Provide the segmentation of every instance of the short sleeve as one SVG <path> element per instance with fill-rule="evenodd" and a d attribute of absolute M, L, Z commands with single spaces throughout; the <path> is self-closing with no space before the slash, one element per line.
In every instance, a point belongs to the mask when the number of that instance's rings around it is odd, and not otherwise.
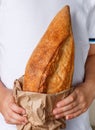
<path fill-rule="evenodd" d="M 89 41 L 89 43 L 94 44 L 95 44 L 95 0 L 94 2 L 90 7 L 89 11 L 87 15 L 87 29 Z"/>

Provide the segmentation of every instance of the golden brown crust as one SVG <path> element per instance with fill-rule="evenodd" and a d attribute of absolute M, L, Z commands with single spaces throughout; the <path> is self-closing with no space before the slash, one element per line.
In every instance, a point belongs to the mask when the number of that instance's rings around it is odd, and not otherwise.
<path fill-rule="evenodd" d="M 24 77 L 24 83 L 23 90 L 27 91 L 47 93 L 56 93 L 60 91 L 67 89 L 65 88 L 70 88 L 71 84 L 72 77 L 73 71 L 74 51 L 72 30 L 71 30 L 70 11 L 68 6 L 65 6 L 55 17 L 49 26 L 46 32 L 37 46 L 33 52 L 27 64 Z"/>

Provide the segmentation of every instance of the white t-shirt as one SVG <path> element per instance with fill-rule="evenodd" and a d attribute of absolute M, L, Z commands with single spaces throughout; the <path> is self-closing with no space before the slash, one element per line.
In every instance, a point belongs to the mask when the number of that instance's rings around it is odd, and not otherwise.
<path fill-rule="evenodd" d="M 89 48 L 89 38 L 91 43 L 95 43 L 95 10 L 94 5 L 95 7 L 95 1 L 93 0 L 86 0 L 88 1 L 82 0 L 78 0 L 74 1 L 68 0 L 0 0 L 0 75 L 1 79 L 8 88 L 13 88 L 13 84 L 14 80 L 24 74 L 25 67 L 28 60 L 33 50 L 46 30 L 49 24 L 58 11 L 65 5 L 67 4 L 70 6 L 71 12 L 71 18 L 74 37 L 75 43 L 75 64 L 73 80 L 73 85 L 82 82 L 84 75 L 84 67 L 88 52 Z M 67 122 L 67 126 L 66 130 L 91 130 L 89 120 L 88 111 L 86 112 L 80 116 Z M 16 130 L 16 126 L 6 124 L 2 116 L 0 116 L 0 129 L 5 130 Z"/>

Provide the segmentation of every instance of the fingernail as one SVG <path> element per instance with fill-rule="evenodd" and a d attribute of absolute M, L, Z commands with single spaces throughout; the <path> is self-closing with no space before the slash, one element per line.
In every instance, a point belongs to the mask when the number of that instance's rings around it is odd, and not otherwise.
<path fill-rule="evenodd" d="M 23 114 L 23 117 L 27 117 L 27 114 Z"/>
<path fill-rule="evenodd" d="M 23 120 L 22 125 L 25 125 L 27 123 L 24 121 Z"/>
<path fill-rule="evenodd" d="M 70 117 L 66 116 L 66 120 L 70 119 L 68 118 Z"/>
<path fill-rule="evenodd" d="M 55 110 L 53 110 L 53 114 L 56 114 L 58 112 Z"/>
<path fill-rule="evenodd" d="M 24 125 L 28 122 L 23 121 L 25 122 L 22 122 L 23 126 Z"/>
<path fill-rule="evenodd" d="M 57 119 L 60 117 L 57 115 L 54 117 Z"/>
<path fill-rule="evenodd" d="M 22 122 L 22 125 L 25 125 L 27 123 Z"/>
<path fill-rule="evenodd" d="M 26 123 L 27 122 L 22 122 L 22 125 L 25 125 Z"/>
<path fill-rule="evenodd" d="M 67 120 L 72 119 L 72 116 L 66 116 L 66 118 Z"/>
<path fill-rule="evenodd" d="M 58 107 L 60 107 L 60 104 L 55 105 Z"/>

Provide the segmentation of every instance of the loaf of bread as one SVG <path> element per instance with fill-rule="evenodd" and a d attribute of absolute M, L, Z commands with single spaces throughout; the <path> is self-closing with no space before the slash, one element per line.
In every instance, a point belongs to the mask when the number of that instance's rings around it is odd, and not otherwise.
<path fill-rule="evenodd" d="M 26 91 L 30 91 L 35 92 L 52 94 L 57 93 L 64 90 L 69 89 L 71 86 L 72 78 L 73 74 L 74 62 L 74 43 L 72 29 L 71 25 L 70 10 L 69 6 L 65 6 L 54 18 L 47 29 L 45 33 L 41 39 L 37 46 L 33 52 L 26 66 L 24 78 L 23 90 Z"/>

